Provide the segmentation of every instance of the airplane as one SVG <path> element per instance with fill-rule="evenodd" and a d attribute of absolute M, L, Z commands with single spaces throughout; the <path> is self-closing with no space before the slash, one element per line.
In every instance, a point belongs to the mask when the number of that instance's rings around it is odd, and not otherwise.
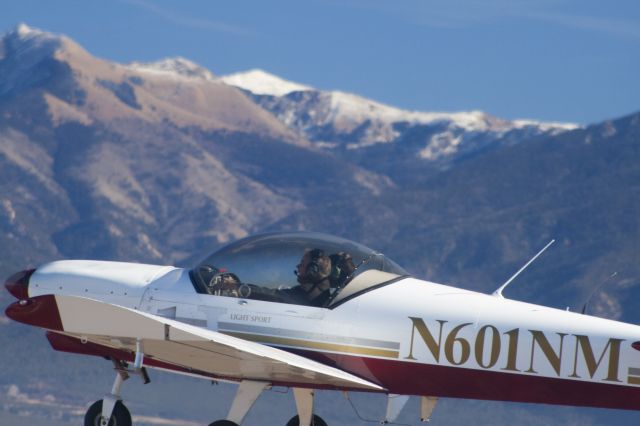
<path fill-rule="evenodd" d="M 114 364 L 116 372 L 112 389 L 87 409 L 85 425 L 131 426 L 131 416 L 120 395 L 124 381 L 134 374 L 149 382 L 149 368 L 239 384 L 226 418 L 212 422 L 210 426 L 239 426 L 263 390 L 280 386 L 292 389 L 297 412 L 286 425 L 327 425 L 314 409 L 314 391 L 320 389 L 388 394 L 384 423 L 394 423 L 410 396 L 420 397 L 420 421 L 428 421 L 439 397 L 526 402 L 636 410 L 640 409 L 640 326 L 508 299 L 501 294 L 511 279 L 490 295 L 417 279 L 384 255 L 352 241 L 319 233 L 287 232 L 250 236 L 222 248 L 191 269 L 145 264 L 85 260 L 59 260 L 11 275 L 4 285 L 18 300 L 7 307 L 6 315 L 15 321 L 46 329 L 46 337 L 54 350 L 105 357 Z"/>

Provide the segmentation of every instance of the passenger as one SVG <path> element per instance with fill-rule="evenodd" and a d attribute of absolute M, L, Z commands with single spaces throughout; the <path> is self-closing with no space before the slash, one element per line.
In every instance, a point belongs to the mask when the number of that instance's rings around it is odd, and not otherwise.
<path fill-rule="evenodd" d="M 332 270 L 332 266 L 331 259 L 320 249 L 313 249 L 305 252 L 299 264 L 294 272 L 300 285 L 290 289 L 281 290 L 281 293 L 292 299 L 292 303 L 302 304 L 314 306 L 322 306 L 329 300 L 331 284 L 330 277 Z"/>
<path fill-rule="evenodd" d="M 356 269 L 356 268 L 351 255 L 346 252 L 339 252 L 329 256 L 331 260 L 332 268 L 330 279 L 332 289 L 341 289 L 352 276 Z"/>

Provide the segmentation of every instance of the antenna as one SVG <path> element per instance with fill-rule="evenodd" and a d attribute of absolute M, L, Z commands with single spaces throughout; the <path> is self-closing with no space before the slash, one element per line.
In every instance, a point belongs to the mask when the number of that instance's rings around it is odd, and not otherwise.
<path fill-rule="evenodd" d="M 501 286 L 491 294 L 494 296 L 502 298 L 504 297 L 502 294 L 503 290 L 521 273 L 534 261 L 550 246 L 556 241 L 553 239 L 542 249 L 523 266 Z"/>
<path fill-rule="evenodd" d="M 589 303 L 593 297 L 596 293 L 598 291 L 611 279 L 615 277 L 618 273 L 617 271 L 613 273 L 608 277 L 599 285 L 594 288 L 589 297 L 584 304 L 581 311 L 582 314 L 585 314 Z"/>

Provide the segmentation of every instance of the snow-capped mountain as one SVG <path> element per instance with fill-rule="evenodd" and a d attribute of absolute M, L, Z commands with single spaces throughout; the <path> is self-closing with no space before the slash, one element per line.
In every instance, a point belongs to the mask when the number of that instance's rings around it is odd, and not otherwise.
<path fill-rule="evenodd" d="M 382 144 L 403 144 L 402 151 L 410 150 L 413 157 L 441 165 L 447 165 L 474 152 L 540 135 L 554 135 L 579 127 L 571 123 L 549 123 L 530 120 L 504 120 L 479 111 L 453 112 L 455 113 L 410 111 L 390 106 L 353 94 L 337 91 L 323 91 L 285 80 L 260 70 L 252 70 L 245 73 L 238 73 L 220 78 L 225 82 L 247 91 L 258 104 L 270 111 L 291 129 L 298 132 L 321 148 L 335 150 L 360 151 L 364 152 L 371 148 L 388 151 L 398 149 L 375 147 Z"/>
<path fill-rule="evenodd" d="M 254 69 L 244 72 L 236 73 L 221 77 L 221 82 L 247 90 L 254 94 L 259 95 L 284 96 L 292 92 L 301 91 L 309 91 L 314 89 L 308 86 L 288 81 L 259 69 Z"/>

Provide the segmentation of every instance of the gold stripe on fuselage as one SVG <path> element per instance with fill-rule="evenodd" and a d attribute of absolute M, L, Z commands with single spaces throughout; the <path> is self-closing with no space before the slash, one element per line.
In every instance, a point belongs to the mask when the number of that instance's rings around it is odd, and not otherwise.
<path fill-rule="evenodd" d="M 272 345 L 280 345 L 298 348 L 321 350 L 379 357 L 392 358 L 399 358 L 399 351 L 387 349 L 362 347 L 333 343 L 310 341 L 298 339 L 254 334 L 220 330 L 221 333 L 246 340 L 261 343 Z"/>

